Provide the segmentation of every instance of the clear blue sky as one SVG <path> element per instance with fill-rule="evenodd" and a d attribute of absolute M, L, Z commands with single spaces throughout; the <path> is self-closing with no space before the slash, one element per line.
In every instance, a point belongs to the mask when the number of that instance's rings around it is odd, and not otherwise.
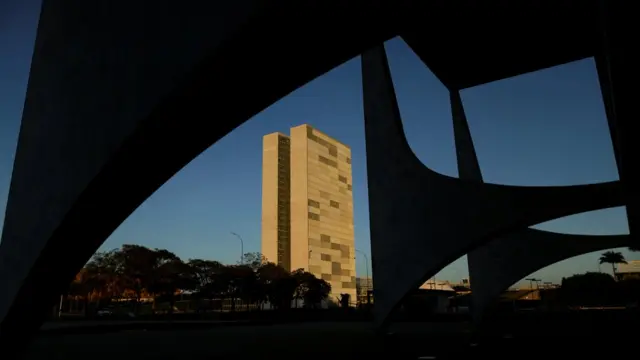
<path fill-rule="evenodd" d="M 203 153 L 147 200 L 103 245 L 103 249 L 111 249 L 126 243 L 138 243 L 152 247 L 166 248 L 185 258 L 213 258 L 229 263 L 237 261 L 240 251 L 239 242 L 229 232 L 238 232 L 245 240 L 245 252 L 260 251 L 261 164 L 261 137 L 273 131 L 287 132 L 291 126 L 307 123 L 352 146 L 355 214 L 356 247 L 369 254 L 369 234 L 363 118 L 359 59 L 354 59 L 300 89 L 256 116 Z M 590 59 L 466 90 L 462 94 L 485 181 L 512 185 L 568 185 L 616 180 L 617 174 L 593 61 Z M 415 153 L 426 165 L 443 174 L 457 176 L 450 112 L 447 91 L 401 40 L 395 38 L 386 44 L 408 140 Z M 4 212 L 32 53 L 40 0 L 24 0 L 0 4 L 0 103 L 0 217 Z M 556 220 L 538 227 L 559 232 L 594 234 L 613 234 L 628 233 L 624 209 L 611 209 Z M 597 253 L 568 260 L 542 270 L 535 275 L 547 281 L 557 281 L 568 274 L 597 270 Z M 440 273 L 439 279 L 458 280 L 467 275 L 466 258 L 461 258 Z M 366 262 L 359 258 L 357 262 L 358 275 L 364 276 Z M 639 259 L 640 254 L 622 250 L 627 259 Z"/>

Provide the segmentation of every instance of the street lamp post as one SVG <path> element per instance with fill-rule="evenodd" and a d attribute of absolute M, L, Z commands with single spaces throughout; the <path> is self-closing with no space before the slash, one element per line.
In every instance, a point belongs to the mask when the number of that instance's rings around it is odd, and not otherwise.
<path fill-rule="evenodd" d="M 58 309 L 58 318 L 61 319 L 62 311 L 63 307 L 63 303 L 64 295 L 60 295 L 60 299 Z"/>
<path fill-rule="evenodd" d="M 533 289 L 534 291 L 533 284 L 534 280 L 536 283 L 537 284 L 538 279 L 532 278 L 528 278 L 524 280 L 531 282 L 530 283 L 530 289 L 529 296 L 528 296 L 531 300 L 533 297 Z"/>
<path fill-rule="evenodd" d="M 366 261 L 365 266 L 367 280 L 366 291 L 367 300 L 367 304 L 370 304 L 370 293 L 369 295 L 370 290 L 369 288 L 371 284 L 371 280 L 369 272 L 369 260 L 367 255 L 363 251 L 356 249 L 355 250 L 355 251 L 363 255 Z"/>
<path fill-rule="evenodd" d="M 364 256 L 365 258 L 366 264 L 365 262 L 365 267 L 367 279 L 371 279 L 369 277 L 369 269 L 368 265 L 369 263 L 368 256 L 363 251 L 356 249 L 354 250 L 357 252 L 358 252 Z"/>
<path fill-rule="evenodd" d="M 231 234 L 238 238 L 240 242 L 241 248 L 241 253 L 240 262 L 241 266 L 243 264 L 244 252 L 244 247 L 243 240 L 241 236 L 234 232 L 231 232 Z"/>

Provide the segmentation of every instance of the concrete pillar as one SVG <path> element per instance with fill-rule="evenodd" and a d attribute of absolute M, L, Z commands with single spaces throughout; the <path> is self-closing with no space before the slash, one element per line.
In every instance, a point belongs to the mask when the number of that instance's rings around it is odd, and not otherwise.
<path fill-rule="evenodd" d="M 7 353 L 37 328 L 60 292 L 103 241 L 150 195 L 192 159 L 242 123 L 292 91 L 370 47 L 394 36 L 397 23 L 388 14 L 397 14 L 395 1 L 368 6 L 364 1 L 324 1 L 265 0 L 199 1 L 165 4 L 154 1 L 89 1 L 43 0 L 0 248 L 0 348 Z"/>
<path fill-rule="evenodd" d="M 550 187 L 523 187 L 489 184 L 447 177 L 431 171 L 416 158 L 406 141 L 385 52 L 382 45 L 365 52 L 362 56 L 363 96 L 364 107 L 373 272 L 376 280 L 376 298 L 375 315 L 378 326 L 385 326 L 391 312 L 407 294 L 448 264 L 465 253 L 491 239 L 528 226 L 575 213 L 604 208 L 621 201 L 621 190 L 618 182 L 589 185 Z"/>
<path fill-rule="evenodd" d="M 500 237 L 470 251 L 468 255 L 468 265 L 471 282 L 473 318 L 477 323 L 481 320 L 488 306 L 499 297 L 502 292 L 514 283 L 537 270 L 568 258 L 594 251 L 629 245 L 629 235 L 607 236 L 596 236 L 561 234 L 533 229 L 524 229 Z M 483 182 L 479 163 L 459 92 L 451 90 L 450 95 L 459 177 L 461 179 Z M 619 206 L 624 203 L 619 203 L 614 205 Z"/>
<path fill-rule="evenodd" d="M 634 154 L 638 154 L 638 144 L 635 127 L 637 120 L 636 92 L 634 90 L 639 81 L 635 51 L 637 46 L 637 17 L 633 9 L 628 2 L 620 1 L 608 1 L 600 0 L 600 20 L 601 42 L 595 57 L 596 65 L 618 170 L 625 191 L 629 229 L 633 246 L 640 247 L 640 240 L 636 235 L 640 220 L 638 211 L 637 196 L 634 196 L 633 187 L 639 183 L 635 170 Z"/>

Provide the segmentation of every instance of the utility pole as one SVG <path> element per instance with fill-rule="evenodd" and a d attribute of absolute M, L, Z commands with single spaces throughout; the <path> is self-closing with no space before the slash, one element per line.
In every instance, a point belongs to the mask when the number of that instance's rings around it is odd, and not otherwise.
<path fill-rule="evenodd" d="M 372 280 L 370 276 L 369 269 L 369 259 L 367 255 L 362 251 L 358 249 L 355 249 L 356 252 L 358 252 L 364 256 L 366 262 L 365 265 L 366 275 L 367 279 L 366 284 L 366 290 L 367 304 L 370 305 L 370 293 L 371 289 L 370 288 L 372 284 Z"/>
<path fill-rule="evenodd" d="M 241 248 L 241 253 L 240 262 L 241 266 L 243 264 L 244 256 L 244 247 L 243 240 L 241 236 L 234 232 L 231 232 L 231 234 L 238 238 L 240 242 Z"/>

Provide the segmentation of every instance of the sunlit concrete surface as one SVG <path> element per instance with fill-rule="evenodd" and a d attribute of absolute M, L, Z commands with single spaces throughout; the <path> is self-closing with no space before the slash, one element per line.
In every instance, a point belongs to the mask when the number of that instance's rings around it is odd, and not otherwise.
<path fill-rule="evenodd" d="M 275 262 L 290 271 L 303 269 L 328 282 L 331 286 L 330 300 L 336 301 L 343 294 L 348 294 L 351 299 L 356 299 L 355 260 L 351 150 L 349 146 L 305 123 L 290 129 L 290 137 L 278 132 L 263 137 L 262 219 L 262 252 L 268 260 Z"/>

